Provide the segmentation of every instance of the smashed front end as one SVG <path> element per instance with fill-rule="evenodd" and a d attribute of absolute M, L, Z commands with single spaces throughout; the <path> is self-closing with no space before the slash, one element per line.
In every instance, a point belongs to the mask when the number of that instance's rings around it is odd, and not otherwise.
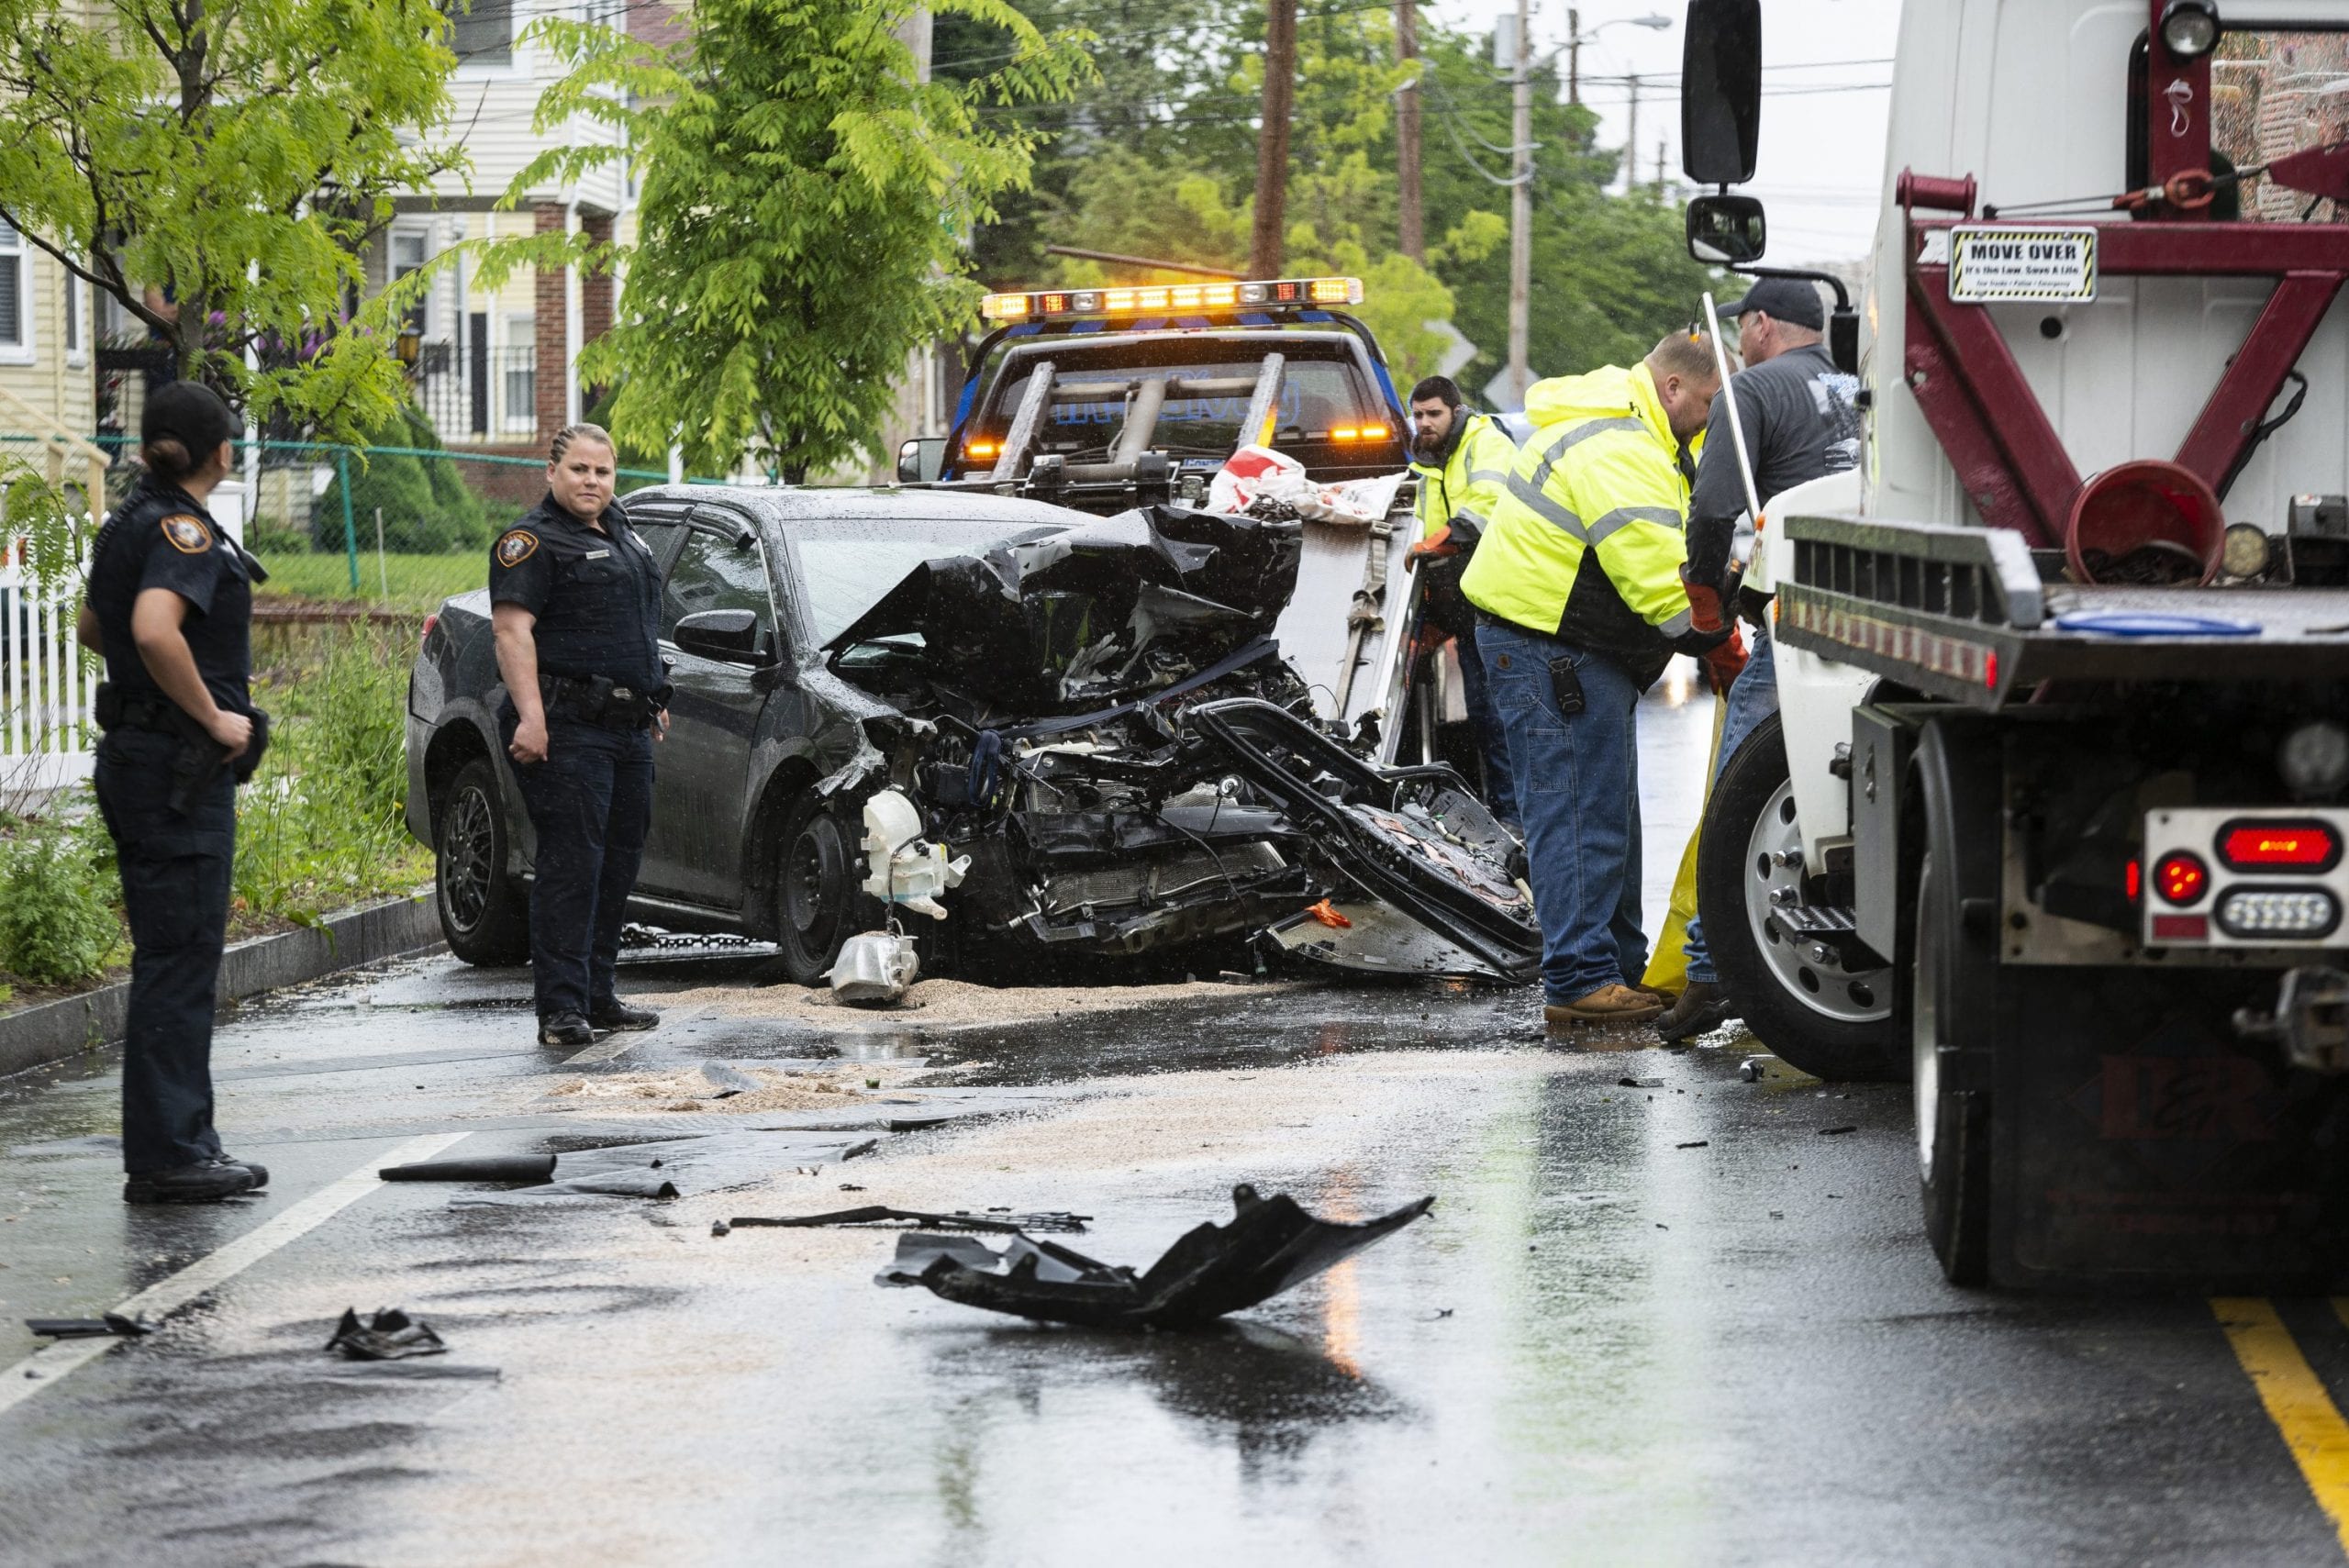
<path fill-rule="evenodd" d="M 1316 724 L 1308 690 L 1271 637 L 1296 582 L 1298 525 L 1159 506 L 921 564 L 829 644 L 829 673 L 886 704 L 890 715 L 863 720 L 880 758 L 844 795 L 879 808 L 865 810 L 870 893 L 962 924 L 958 945 L 1022 967 L 1240 944 L 1262 935 L 1301 957 L 1377 972 L 1527 978 L 1538 965 L 1540 940 L 1529 897 L 1513 869 L 1518 847 L 1450 768 L 1378 768 Z"/>

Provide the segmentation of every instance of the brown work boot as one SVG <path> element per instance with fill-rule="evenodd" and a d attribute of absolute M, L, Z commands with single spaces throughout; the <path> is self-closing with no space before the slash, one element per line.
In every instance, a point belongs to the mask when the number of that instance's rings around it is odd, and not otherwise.
<path fill-rule="evenodd" d="M 1575 1025 L 1628 1024 L 1643 1023 L 1659 1017 L 1664 1009 L 1662 1002 L 1620 983 L 1610 983 L 1569 1004 L 1544 1006 L 1545 1023 L 1552 1028 L 1568 1028 Z"/>
<path fill-rule="evenodd" d="M 1678 1042 L 1719 1029 L 1730 1018 L 1731 1001 L 1724 987 L 1719 984 L 1691 981 L 1678 1000 L 1656 1023 L 1656 1032 L 1665 1042 Z"/>

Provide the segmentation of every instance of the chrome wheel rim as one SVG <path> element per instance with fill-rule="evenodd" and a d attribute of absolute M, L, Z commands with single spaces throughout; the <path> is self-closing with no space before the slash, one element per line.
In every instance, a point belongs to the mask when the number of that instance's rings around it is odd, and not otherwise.
<path fill-rule="evenodd" d="M 1890 1017 L 1892 972 L 1888 966 L 1848 973 L 1834 962 L 1831 947 L 1825 962 L 1808 951 L 1813 943 L 1785 929 L 1776 919 L 1773 894 L 1790 889 L 1798 895 L 1803 877 L 1798 862 L 1802 843 L 1791 780 L 1773 793 L 1751 831 L 1745 857 L 1745 903 L 1752 937 L 1772 975 L 1786 993 L 1813 1013 L 1840 1023 L 1865 1025 Z M 1797 863 L 1786 863 L 1787 855 L 1798 856 Z"/>
<path fill-rule="evenodd" d="M 462 791 L 451 804 L 439 861 L 443 904 L 452 926 L 462 932 L 476 929 L 487 909 L 494 870 L 495 833 L 490 804 L 481 790 L 471 788 Z"/>

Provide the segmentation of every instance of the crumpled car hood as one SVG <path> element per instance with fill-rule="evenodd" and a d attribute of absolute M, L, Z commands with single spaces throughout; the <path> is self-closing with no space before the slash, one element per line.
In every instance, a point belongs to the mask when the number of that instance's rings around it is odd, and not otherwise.
<path fill-rule="evenodd" d="M 917 567 L 828 646 L 830 652 L 912 632 L 923 640 L 923 662 L 958 688 L 1036 713 L 1119 700 L 1162 688 L 1271 633 L 1294 588 L 1303 542 L 1299 524 L 1162 505 L 1060 531 L 1009 540 L 982 554 L 935 559 Z"/>

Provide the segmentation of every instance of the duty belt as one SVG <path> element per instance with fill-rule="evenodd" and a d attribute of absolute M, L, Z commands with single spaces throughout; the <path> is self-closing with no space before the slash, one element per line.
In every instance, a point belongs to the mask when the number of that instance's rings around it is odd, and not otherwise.
<path fill-rule="evenodd" d="M 548 715 L 614 728 L 630 730 L 647 728 L 667 703 L 671 689 L 665 685 L 649 692 L 600 676 L 578 677 L 540 673 L 538 681 Z"/>

